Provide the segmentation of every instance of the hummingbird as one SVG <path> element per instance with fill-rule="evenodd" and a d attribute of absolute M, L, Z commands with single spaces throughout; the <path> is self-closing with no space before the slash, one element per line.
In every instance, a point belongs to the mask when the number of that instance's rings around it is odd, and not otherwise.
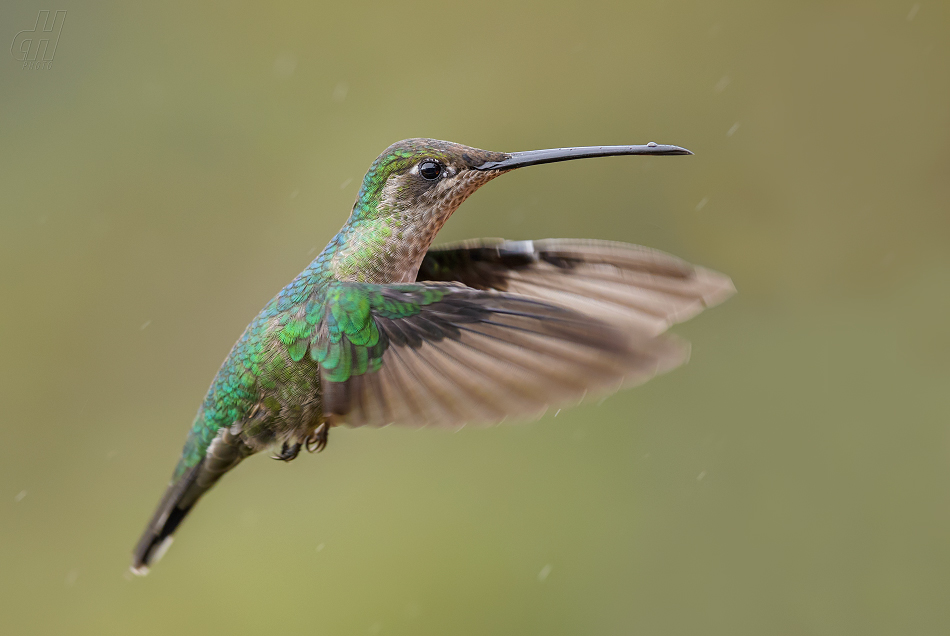
<path fill-rule="evenodd" d="M 466 198 L 495 177 L 522 167 L 585 158 L 627 155 L 691 155 L 684 147 L 657 144 L 560 148 L 509 153 L 487 151 L 451 142 L 416 138 L 394 143 L 375 160 L 364 177 L 348 221 L 322 252 L 253 319 L 228 354 L 197 412 L 167 489 L 133 553 L 132 571 L 143 576 L 169 547 L 174 532 L 199 499 L 226 473 L 252 454 L 271 449 L 274 459 L 291 462 L 302 450 L 324 450 L 330 430 L 338 426 L 459 427 L 467 423 L 489 424 L 540 417 L 548 408 L 570 405 L 590 394 L 602 396 L 643 382 L 686 361 L 689 345 L 665 333 L 669 327 L 727 299 L 735 290 L 729 277 L 646 247 L 601 240 L 563 239 L 525 240 L 481 239 L 432 247 L 433 237 Z"/>

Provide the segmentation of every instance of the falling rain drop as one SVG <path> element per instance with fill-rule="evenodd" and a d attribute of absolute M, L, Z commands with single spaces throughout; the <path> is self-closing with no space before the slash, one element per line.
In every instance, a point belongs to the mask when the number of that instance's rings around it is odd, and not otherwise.
<path fill-rule="evenodd" d="M 278 56 L 274 62 L 273 71 L 276 76 L 285 79 L 291 77 L 295 71 L 297 63 L 296 57 L 291 51 L 285 51 Z"/>
<path fill-rule="evenodd" d="M 332 99 L 336 102 L 343 102 L 348 94 L 348 85 L 343 82 L 339 82 L 334 88 L 332 92 Z"/>
<path fill-rule="evenodd" d="M 541 570 L 538 574 L 537 578 L 539 582 L 544 582 L 551 572 L 554 567 L 550 564 L 546 564 Z"/>

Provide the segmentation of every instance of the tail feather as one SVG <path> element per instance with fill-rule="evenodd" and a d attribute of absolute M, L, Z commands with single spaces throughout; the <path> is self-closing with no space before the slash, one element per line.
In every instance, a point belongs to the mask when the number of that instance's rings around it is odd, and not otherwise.
<path fill-rule="evenodd" d="M 153 516 L 133 552 L 132 572 L 138 575 L 146 575 L 151 564 L 158 561 L 170 545 L 173 533 L 189 511 L 192 506 L 182 507 L 181 503 L 185 494 L 193 485 L 204 461 L 203 459 L 199 464 L 192 468 L 168 487 Z"/>
<path fill-rule="evenodd" d="M 223 429 L 212 442 L 205 455 L 198 464 L 188 469 L 170 484 L 133 552 L 132 573 L 143 576 L 148 573 L 150 567 L 160 559 L 171 544 L 174 532 L 201 496 L 211 488 L 222 475 L 252 453 L 251 449 L 236 435 L 232 434 L 229 429 Z"/>

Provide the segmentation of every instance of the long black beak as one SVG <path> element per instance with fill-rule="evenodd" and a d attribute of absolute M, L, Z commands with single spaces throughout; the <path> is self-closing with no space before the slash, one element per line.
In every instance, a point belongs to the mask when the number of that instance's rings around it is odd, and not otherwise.
<path fill-rule="evenodd" d="M 585 158 L 625 155 L 693 155 L 691 151 L 681 147 L 670 145 L 662 145 L 651 142 L 645 145 L 607 146 L 575 147 L 516 152 L 510 154 L 508 158 L 500 161 L 488 161 L 472 168 L 478 170 L 505 170 L 534 165 Z"/>

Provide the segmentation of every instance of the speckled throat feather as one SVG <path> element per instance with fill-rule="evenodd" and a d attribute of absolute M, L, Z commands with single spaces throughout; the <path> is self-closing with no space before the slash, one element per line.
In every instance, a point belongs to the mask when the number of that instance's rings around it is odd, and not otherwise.
<path fill-rule="evenodd" d="M 414 281 L 422 259 L 440 229 L 465 199 L 481 186 L 500 175 L 502 171 L 470 172 L 458 176 L 452 183 L 443 182 L 420 196 L 416 205 L 408 209 L 400 208 L 400 192 L 407 187 L 408 175 L 392 175 L 382 188 L 376 211 L 374 215 L 353 215 L 335 240 L 334 253 L 328 265 L 335 280 L 377 283 L 394 283 Z"/>

